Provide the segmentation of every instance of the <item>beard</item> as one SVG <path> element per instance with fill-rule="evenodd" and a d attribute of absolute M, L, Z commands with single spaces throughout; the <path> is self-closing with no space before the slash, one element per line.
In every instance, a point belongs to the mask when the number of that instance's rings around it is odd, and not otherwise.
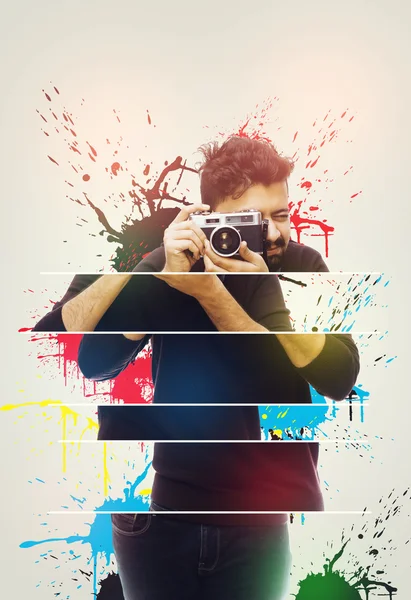
<path fill-rule="evenodd" d="M 283 237 L 279 237 L 274 244 L 267 241 L 267 253 L 271 250 L 280 249 L 277 253 L 270 256 L 267 255 L 267 264 L 270 271 L 274 271 L 278 270 L 278 267 L 281 266 L 282 259 L 286 250 L 287 245 Z"/>

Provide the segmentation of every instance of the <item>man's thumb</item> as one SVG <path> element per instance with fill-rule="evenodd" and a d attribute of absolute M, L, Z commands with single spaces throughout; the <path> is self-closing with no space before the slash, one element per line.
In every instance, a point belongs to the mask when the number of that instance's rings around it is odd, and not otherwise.
<path fill-rule="evenodd" d="M 246 241 L 242 241 L 240 247 L 239 253 L 242 258 L 250 260 L 252 255 L 252 254 L 248 246 Z"/>

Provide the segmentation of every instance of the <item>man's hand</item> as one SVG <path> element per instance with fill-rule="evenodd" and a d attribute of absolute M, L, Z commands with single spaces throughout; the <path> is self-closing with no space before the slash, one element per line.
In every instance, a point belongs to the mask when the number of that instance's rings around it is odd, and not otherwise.
<path fill-rule="evenodd" d="M 229 272 L 249 272 L 268 272 L 268 268 L 263 258 L 260 254 L 254 252 L 249 249 L 245 241 L 241 242 L 239 253 L 243 260 L 222 257 L 216 254 L 212 249 L 208 240 L 205 243 L 205 250 L 204 263 L 206 272 L 218 272 L 222 273 Z"/>
<path fill-rule="evenodd" d="M 268 332 L 266 328 L 253 320 L 237 302 L 225 287 L 221 280 L 214 274 L 183 274 L 183 275 L 159 273 L 154 276 L 164 281 L 170 286 L 188 295 L 192 296 L 197 300 L 217 329 L 218 331 L 229 332 Z"/>
<path fill-rule="evenodd" d="M 169 274 L 162 272 L 153 276 L 164 281 L 170 286 L 186 294 L 194 297 L 199 300 L 205 298 L 218 292 L 223 285 L 216 275 L 190 274 L 185 275 Z"/>
<path fill-rule="evenodd" d="M 204 255 L 206 236 L 199 226 L 193 222 L 188 220 L 191 213 L 198 211 L 210 211 L 209 205 L 200 204 L 183 208 L 164 233 L 164 242 L 166 261 L 163 272 L 189 272 L 195 263 Z"/>

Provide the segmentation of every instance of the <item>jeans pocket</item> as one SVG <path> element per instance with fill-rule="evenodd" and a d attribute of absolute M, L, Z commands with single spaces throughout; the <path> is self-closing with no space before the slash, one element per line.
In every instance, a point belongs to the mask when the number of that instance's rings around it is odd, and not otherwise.
<path fill-rule="evenodd" d="M 112 526 L 114 531 L 122 535 L 131 536 L 136 536 L 141 535 L 149 529 L 151 522 L 152 514 L 144 513 L 138 513 L 134 514 L 130 513 L 116 513 L 111 515 Z"/>

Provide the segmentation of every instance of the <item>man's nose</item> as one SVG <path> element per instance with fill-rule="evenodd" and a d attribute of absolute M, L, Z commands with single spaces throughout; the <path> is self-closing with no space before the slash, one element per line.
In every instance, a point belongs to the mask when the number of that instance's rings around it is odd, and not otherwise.
<path fill-rule="evenodd" d="M 280 236 L 281 235 L 274 222 L 270 220 L 269 222 L 267 234 L 267 239 L 271 242 L 275 243 Z"/>

